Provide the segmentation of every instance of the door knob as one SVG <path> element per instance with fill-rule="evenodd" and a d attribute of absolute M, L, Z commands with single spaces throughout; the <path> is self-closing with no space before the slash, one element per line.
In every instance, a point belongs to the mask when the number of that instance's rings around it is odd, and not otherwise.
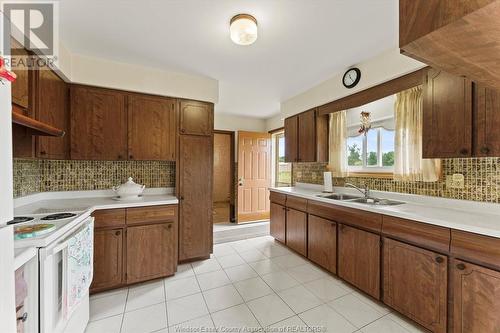
<path fill-rule="evenodd" d="M 244 184 L 244 178 L 239 178 L 238 183 L 239 186 L 243 186 Z"/>

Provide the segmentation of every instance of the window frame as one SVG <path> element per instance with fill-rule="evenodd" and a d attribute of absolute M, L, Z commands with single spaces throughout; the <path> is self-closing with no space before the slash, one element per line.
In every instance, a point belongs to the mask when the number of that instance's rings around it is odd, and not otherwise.
<path fill-rule="evenodd" d="M 374 174 L 392 176 L 394 171 L 394 166 L 382 166 L 383 160 L 382 161 L 383 156 L 381 148 L 382 143 L 381 142 L 382 135 L 381 134 L 381 129 L 388 131 L 396 132 L 394 130 L 385 128 L 382 126 L 370 129 L 370 131 L 377 130 L 377 166 L 367 166 L 368 148 L 368 136 L 361 133 L 362 139 L 361 155 L 362 165 L 360 166 L 347 166 L 347 169 L 350 174 L 359 175 L 367 175 L 369 176 Z M 359 136 L 351 136 L 347 138 L 354 138 Z M 348 149 L 346 149 L 346 154 L 348 153 Z"/>
<path fill-rule="evenodd" d="M 280 164 L 279 157 L 279 142 L 280 138 L 285 139 L 285 135 L 284 130 L 283 130 L 272 133 L 273 139 L 273 144 L 275 148 L 273 156 L 274 164 L 274 174 L 273 185 L 276 187 L 288 187 L 292 186 L 293 178 L 293 164 L 288 162 L 281 162 L 283 163 L 290 164 L 290 182 L 288 183 L 279 182 L 279 168 Z"/>

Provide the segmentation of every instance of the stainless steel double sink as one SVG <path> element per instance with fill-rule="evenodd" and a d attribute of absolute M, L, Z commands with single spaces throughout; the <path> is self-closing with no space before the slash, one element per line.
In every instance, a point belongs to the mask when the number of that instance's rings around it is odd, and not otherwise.
<path fill-rule="evenodd" d="M 317 195 L 317 197 L 334 200 L 341 201 L 352 202 L 370 205 L 387 206 L 393 206 L 398 205 L 405 204 L 405 202 L 387 199 L 367 198 L 360 196 L 344 194 L 334 193 L 330 193 L 326 194 L 321 194 Z"/>

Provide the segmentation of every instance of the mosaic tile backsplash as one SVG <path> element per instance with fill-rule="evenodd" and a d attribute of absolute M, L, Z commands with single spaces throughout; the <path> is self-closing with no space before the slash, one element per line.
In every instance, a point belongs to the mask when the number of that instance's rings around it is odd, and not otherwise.
<path fill-rule="evenodd" d="M 144 184 L 149 188 L 154 187 L 175 187 L 175 162 L 165 161 L 81 161 L 59 160 L 40 160 L 14 159 L 13 169 L 14 173 L 14 198 L 38 192 L 55 191 L 94 190 L 107 189 L 125 182 L 130 175 L 137 183 Z"/>
<path fill-rule="evenodd" d="M 369 188 L 375 190 L 396 192 L 431 196 L 496 203 L 500 203 L 500 158 L 470 158 L 466 159 L 442 159 L 442 166 L 443 174 L 440 181 L 434 182 L 409 182 L 395 181 L 391 179 L 358 177 L 334 178 L 333 183 L 337 186 L 342 186 L 347 182 L 360 186 L 367 184 Z M 327 163 L 293 163 L 293 182 L 300 182 L 316 184 L 323 184 L 323 172 L 326 171 Z M 447 188 L 445 180 L 447 175 L 451 175 L 455 173 L 460 173 L 464 175 L 465 181 L 465 187 L 462 189 Z"/>

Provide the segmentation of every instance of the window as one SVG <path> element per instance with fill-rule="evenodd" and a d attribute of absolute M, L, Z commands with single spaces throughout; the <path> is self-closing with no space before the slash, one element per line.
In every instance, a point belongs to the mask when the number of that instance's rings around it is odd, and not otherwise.
<path fill-rule="evenodd" d="M 274 183 L 276 187 L 291 186 L 292 174 L 292 167 L 291 163 L 285 163 L 285 141 L 284 132 L 279 132 L 274 134 L 273 135 L 274 161 Z"/>
<path fill-rule="evenodd" d="M 347 140 L 347 158 L 349 171 L 356 172 L 392 172 L 394 164 L 394 131 L 381 127 L 369 129 L 367 135 L 361 134 L 354 136 L 349 136 Z"/>

